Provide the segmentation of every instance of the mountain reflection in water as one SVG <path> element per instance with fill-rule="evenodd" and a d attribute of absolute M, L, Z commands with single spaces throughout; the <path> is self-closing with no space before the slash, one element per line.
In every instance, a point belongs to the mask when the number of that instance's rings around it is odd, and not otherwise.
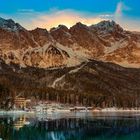
<path fill-rule="evenodd" d="M 1 116 L 0 121 L 0 138 L 2 138 L 2 140 L 139 140 L 140 138 L 140 118 L 138 115 L 130 116 L 95 116 L 77 117 L 72 116 L 68 117 L 62 117 L 58 119 L 38 119 L 38 117 L 34 116 L 30 117 L 26 115 L 22 115 L 24 116 L 15 117 L 5 116 Z"/>

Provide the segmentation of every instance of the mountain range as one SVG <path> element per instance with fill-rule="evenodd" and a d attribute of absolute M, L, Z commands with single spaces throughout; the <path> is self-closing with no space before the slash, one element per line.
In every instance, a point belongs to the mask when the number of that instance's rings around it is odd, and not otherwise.
<path fill-rule="evenodd" d="M 81 23 L 77 23 L 69 29 L 63 25 L 59 25 L 58 27 L 50 29 L 50 32 L 45 29 L 37 28 L 31 31 L 27 30 L 19 24 L 14 22 L 12 19 L 6 20 L 0 17 L 0 57 L 8 64 L 13 63 L 18 64 L 22 67 L 30 66 L 34 67 L 43 68 L 73 66 L 75 66 L 87 61 L 90 59 L 99 60 L 107 62 L 112 62 L 121 65 L 125 67 L 139 67 L 140 61 L 140 33 L 136 32 L 125 31 L 125 30 L 113 21 L 103 21 L 95 25 L 87 26 Z"/>
<path fill-rule="evenodd" d="M 16 23 L 11 19 L 6 20 L 0 17 L 0 106 L 2 107 L 6 105 L 11 97 L 18 96 L 23 96 L 27 98 L 33 98 L 41 100 L 45 100 L 47 99 L 60 102 L 74 104 L 94 105 L 96 107 L 111 107 L 115 106 L 120 107 L 140 107 L 140 87 L 139 89 L 140 81 L 140 32 L 132 32 L 124 30 L 122 27 L 113 21 L 103 21 L 95 25 L 88 26 L 81 23 L 78 23 L 69 28 L 63 25 L 53 28 L 48 31 L 45 29 L 37 28 L 30 31 L 21 26 L 20 24 Z"/>

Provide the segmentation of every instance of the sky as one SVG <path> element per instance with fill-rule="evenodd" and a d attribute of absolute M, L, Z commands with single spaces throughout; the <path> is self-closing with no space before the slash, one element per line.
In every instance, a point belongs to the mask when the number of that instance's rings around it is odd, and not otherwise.
<path fill-rule="evenodd" d="M 78 22 L 82 22 L 84 24 L 89 25 L 96 24 L 101 21 L 104 20 L 113 20 L 119 24 L 124 28 L 127 30 L 138 31 L 140 31 L 140 0 L 0 0 L 0 17 L 8 19 L 10 18 L 21 24 L 21 25 L 30 30 L 36 28 L 36 27 L 47 28 L 48 30 L 53 27 L 57 27 L 59 24 L 63 24 L 67 26 L 67 27 L 71 27 L 73 25 Z"/>

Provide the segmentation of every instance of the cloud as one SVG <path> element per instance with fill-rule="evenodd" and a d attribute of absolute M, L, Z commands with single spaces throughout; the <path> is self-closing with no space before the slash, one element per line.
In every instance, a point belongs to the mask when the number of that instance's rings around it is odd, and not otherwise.
<path fill-rule="evenodd" d="M 78 22 L 82 22 L 84 24 L 88 25 L 95 24 L 103 20 L 114 20 L 124 28 L 128 30 L 139 30 L 140 32 L 140 25 L 139 27 L 140 19 L 134 19 L 125 15 L 124 12 L 132 9 L 124 4 L 126 3 L 120 2 L 116 4 L 116 9 L 114 9 L 114 13 L 90 13 L 83 11 L 83 12 L 70 9 L 60 10 L 56 9 L 58 8 L 53 8 L 46 12 L 40 12 L 36 11 L 33 9 L 19 9 L 16 14 L 12 15 L 4 15 L 0 13 L 0 17 L 1 16 L 4 18 L 11 18 L 15 20 L 15 21 L 19 23 L 26 28 L 30 30 L 36 28 L 36 27 L 47 28 L 48 30 L 53 27 L 57 27 L 60 24 L 67 25 L 65 26 L 70 27 L 72 26 Z"/>
<path fill-rule="evenodd" d="M 117 4 L 114 16 L 116 20 L 120 20 L 118 19 L 121 18 L 123 16 L 123 12 L 126 11 L 128 11 L 132 9 L 126 5 L 121 1 Z"/>
<path fill-rule="evenodd" d="M 124 4 L 121 2 L 120 1 L 117 5 L 115 13 L 115 16 L 122 16 L 123 6 Z"/>
<path fill-rule="evenodd" d="M 115 9 L 114 15 L 112 19 L 114 20 L 124 28 L 124 29 L 134 31 L 140 31 L 139 22 L 140 24 L 140 19 L 134 19 L 131 17 L 126 16 L 124 13 L 126 11 L 132 10 L 131 8 L 126 5 L 126 4 L 121 1 L 116 5 L 116 11 Z"/>
<path fill-rule="evenodd" d="M 33 9 L 18 9 L 18 12 L 22 13 L 26 13 L 35 12 L 35 10 Z"/>
<path fill-rule="evenodd" d="M 139 22 L 140 24 L 140 19 L 132 19 L 128 17 L 122 17 L 122 19 L 116 23 L 120 24 L 125 30 L 135 31 L 139 31 L 140 33 L 140 29 Z"/>
<path fill-rule="evenodd" d="M 84 13 L 71 10 L 64 10 L 60 11 L 54 10 L 52 11 L 47 13 L 39 14 L 30 20 L 31 22 L 31 23 L 28 27 L 28 28 L 32 28 L 39 27 L 50 29 L 50 28 L 58 26 L 60 24 L 67 25 L 65 26 L 70 27 L 72 26 L 78 22 L 80 22 L 87 25 L 95 24 L 103 20 L 105 20 L 109 18 L 109 15 L 104 15 L 100 16 L 94 15 L 95 16 L 86 13 L 86 14 Z"/>

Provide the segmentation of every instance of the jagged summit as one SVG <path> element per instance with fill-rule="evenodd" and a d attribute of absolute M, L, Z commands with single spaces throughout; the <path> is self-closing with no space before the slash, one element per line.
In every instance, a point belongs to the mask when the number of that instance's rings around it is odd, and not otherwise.
<path fill-rule="evenodd" d="M 47 29 L 39 28 L 38 27 L 36 28 L 35 29 L 30 31 L 31 33 L 38 36 L 38 37 L 41 36 L 48 36 L 49 33 Z"/>
<path fill-rule="evenodd" d="M 41 31 L 48 32 L 47 29 L 43 28 L 40 28 L 38 27 L 32 30 L 31 31 L 37 30 L 35 31 Z"/>
<path fill-rule="evenodd" d="M 7 20 L 0 17 L 0 28 L 5 29 L 11 31 L 17 31 L 25 29 L 20 25 L 21 24 L 16 23 L 11 19 L 7 19 Z"/>
<path fill-rule="evenodd" d="M 71 30 L 77 28 L 78 28 L 81 29 L 79 28 L 84 29 L 88 29 L 88 26 L 80 22 L 78 22 L 69 29 Z"/>
<path fill-rule="evenodd" d="M 70 30 L 66 27 L 68 26 L 63 25 L 59 24 L 61 25 L 58 25 L 58 27 L 54 27 L 50 29 L 50 33 L 51 32 L 59 30 L 68 31 Z"/>
<path fill-rule="evenodd" d="M 25 29 L 19 24 L 15 22 L 11 19 L 6 19 L 0 18 L 0 58 L 4 60 L 8 65 L 10 62 L 18 64 L 24 66 L 31 66 L 43 68 L 62 66 L 69 66 L 76 65 L 84 61 L 89 59 L 93 59 L 105 61 L 112 62 L 119 64 L 123 66 L 132 67 L 140 67 L 140 34 L 138 33 L 125 31 L 122 27 L 113 21 L 101 21 L 100 23 L 90 26 L 88 26 L 79 22 L 74 25 L 70 28 L 68 28 L 64 25 L 60 25 L 56 28 L 52 28 L 49 32 L 47 29 L 37 28 L 31 31 Z M 49 50 L 48 47 L 51 44 L 56 44 L 54 48 Z"/>
<path fill-rule="evenodd" d="M 94 25 L 89 26 L 93 29 L 94 27 L 94 29 L 108 32 L 115 32 L 113 31 L 122 32 L 123 30 L 123 28 L 118 24 L 114 21 L 112 20 L 113 21 L 107 20 L 103 20 L 105 21 L 102 21 Z"/>
<path fill-rule="evenodd" d="M 119 30 L 119 31 L 123 31 L 123 28 L 118 24 L 114 21 L 112 20 L 113 21 L 107 20 L 103 20 L 105 21 L 102 21 L 96 24 L 89 26 L 91 28 L 95 28 L 99 30 L 105 30 L 112 31 L 120 29 Z M 15 31 L 25 29 L 25 28 L 20 25 L 21 24 L 15 22 L 14 20 L 10 19 L 5 19 L 0 17 L 0 28 L 6 29 L 11 31 Z M 69 31 L 68 27 L 64 25 L 60 25 L 62 24 L 58 25 L 58 27 L 54 27 L 50 29 L 50 32 L 57 30 L 60 30 Z M 70 28 L 70 29 L 77 28 L 83 28 L 88 29 L 88 26 L 80 22 L 77 22 L 76 24 L 71 27 Z M 33 30 L 43 30 L 41 31 L 45 30 L 44 31 L 48 29 L 43 29 L 38 27 L 35 29 Z"/>

